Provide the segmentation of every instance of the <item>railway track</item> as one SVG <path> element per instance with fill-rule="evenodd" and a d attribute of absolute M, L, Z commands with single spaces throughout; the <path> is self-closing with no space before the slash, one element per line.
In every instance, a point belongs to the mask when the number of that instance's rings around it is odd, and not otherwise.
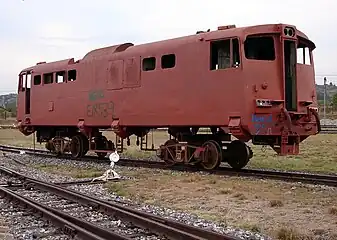
<path fill-rule="evenodd" d="M 185 239 L 196 240 L 207 239 L 237 240 L 238 238 L 221 234 L 205 229 L 199 228 L 137 210 L 118 203 L 114 203 L 96 199 L 92 197 L 66 188 L 66 187 L 32 178 L 23 175 L 8 168 L 0 167 L 0 172 L 5 172 L 15 178 L 17 178 L 24 182 L 23 187 L 14 190 L 10 187 L 0 186 L 0 195 L 18 203 L 22 206 L 27 207 L 40 214 L 44 218 L 62 229 L 65 234 L 83 239 L 177 239 Z"/>
<path fill-rule="evenodd" d="M 229 176 L 252 177 L 265 179 L 269 179 L 286 181 L 307 183 L 312 184 L 325 185 L 335 187 L 337 187 L 337 174 L 313 174 L 297 172 L 281 171 L 266 170 L 252 169 L 247 169 L 235 170 L 231 168 L 225 167 L 220 167 L 219 169 L 213 170 L 198 169 L 197 167 L 193 166 L 189 167 L 187 166 L 177 165 L 169 167 L 163 162 L 155 161 L 141 160 L 123 159 L 119 159 L 118 165 L 122 166 L 135 167 L 140 167 L 160 169 L 167 169 L 179 171 L 183 171 L 196 172 L 200 171 L 205 172 L 212 174 Z M 0 145 L 0 151 L 5 151 L 15 153 L 19 153 L 24 151 L 27 154 L 43 156 L 48 157 L 57 157 L 45 150 L 39 149 L 34 151 L 33 149 L 27 148 Z M 105 162 L 109 162 L 107 158 L 102 160 L 98 160 L 96 156 L 87 156 L 81 159 L 83 161 Z M 60 158 L 71 159 L 71 156 L 66 154 Z"/>

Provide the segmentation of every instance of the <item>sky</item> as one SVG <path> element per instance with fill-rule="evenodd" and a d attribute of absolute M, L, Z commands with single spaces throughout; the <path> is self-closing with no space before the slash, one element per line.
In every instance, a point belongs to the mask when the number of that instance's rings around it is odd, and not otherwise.
<path fill-rule="evenodd" d="M 316 82 L 321 84 L 325 75 L 330 82 L 337 83 L 337 72 L 335 58 L 337 54 L 337 33 L 335 25 L 337 18 L 335 11 L 337 7 L 337 1 L 333 0 L 310 1 L 300 0 L 295 1 L 285 0 L 280 1 L 258 0 L 225 1 L 221 0 L 172 0 L 168 1 L 158 0 L 123 0 L 25 0 L 0 0 L 0 94 L 16 92 L 18 73 L 23 69 L 42 61 L 54 61 L 74 57 L 76 61 L 93 49 L 126 42 L 138 44 L 193 34 L 199 30 L 216 30 L 217 26 L 234 24 L 238 27 L 250 25 L 274 23 L 283 23 L 295 25 L 298 29 L 304 32 L 316 45 L 314 57 L 316 75 Z"/>

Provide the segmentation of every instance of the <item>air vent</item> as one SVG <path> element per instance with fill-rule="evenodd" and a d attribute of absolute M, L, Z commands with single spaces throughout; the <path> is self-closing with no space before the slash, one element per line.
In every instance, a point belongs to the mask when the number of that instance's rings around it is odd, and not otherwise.
<path fill-rule="evenodd" d="M 236 27 L 235 25 L 227 25 L 225 26 L 220 26 L 219 25 L 218 30 L 225 30 L 233 28 L 237 28 Z"/>

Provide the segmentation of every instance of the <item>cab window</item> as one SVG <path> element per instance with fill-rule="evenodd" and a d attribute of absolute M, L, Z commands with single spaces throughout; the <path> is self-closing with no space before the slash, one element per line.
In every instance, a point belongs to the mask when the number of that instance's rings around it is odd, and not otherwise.
<path fill-rule="evenodd" d="M 239 42 L 237 38 L 232 39 L 220 40 L 219 40 L 211 42 L 210 50 L 211 56 L 210 70 L 214 70 L 232 68 L 237 68 L 240 64 Z"/>
<path fill-rule="evenodd" d="M 267 60 L 272 61 L 270 60 L 275 60 L 275 51 L 274 40 L 272 36 L 248 36 L 245 41 L 244 44 L 244 48 L 245 56 L 247 59 L 256 60 Z"/>

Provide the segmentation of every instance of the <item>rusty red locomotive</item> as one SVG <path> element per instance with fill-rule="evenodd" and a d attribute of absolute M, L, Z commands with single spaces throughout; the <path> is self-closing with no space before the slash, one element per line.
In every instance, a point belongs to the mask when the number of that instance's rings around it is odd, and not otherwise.
<path fill-rule="evenodd" d="M 317 134 L 320 130 L 320 122 L 318 117 L 314 73 L 313 51 L 316 46 L 307 36 L 292 25 L 278 24 L 239 27 L 234 25 L 222 26 L 214 31 L 199 31 L 194 35 L 139 45 L 126 43 L 94 50 L 88 53 L 80 60 L 68 59 L 50 63 L 42 62 L 21 71 L 19 75 L 18 94 L 18 113 L 17 118 L 20 131 L 26 135 L 36 132 L 37 142 L 46 142 L 47 148 L 59 153 L 70 151 L 74 157 L 78 158 L 93 150 L 101 157 L 116 149 L 122 149 L 123 142 L 133 135 L 143 141 L 151 130 L 159 128 L 167 128 L 170 138 L 156 150 L 159 157 L 169 164 L 181 163 L 190 164 L 199 164 L 206 169 L 214 169 L 222 162 L 227 162 L 234 168 L 239 169 L 245 166 L 253 155 L 246 143 L 251 140 L 253 144 L 271 146 L 279 155 L 299 154 L 299 143 L 311 135 Z M 118 141 L 113 142 L 102 135 L 101 129 L 112 129 L 118 137 Z M 201 133 L 201 127 L 210 129 L 209 133 Z M 233 135 L 237 140 L 230 140 Z"/>

